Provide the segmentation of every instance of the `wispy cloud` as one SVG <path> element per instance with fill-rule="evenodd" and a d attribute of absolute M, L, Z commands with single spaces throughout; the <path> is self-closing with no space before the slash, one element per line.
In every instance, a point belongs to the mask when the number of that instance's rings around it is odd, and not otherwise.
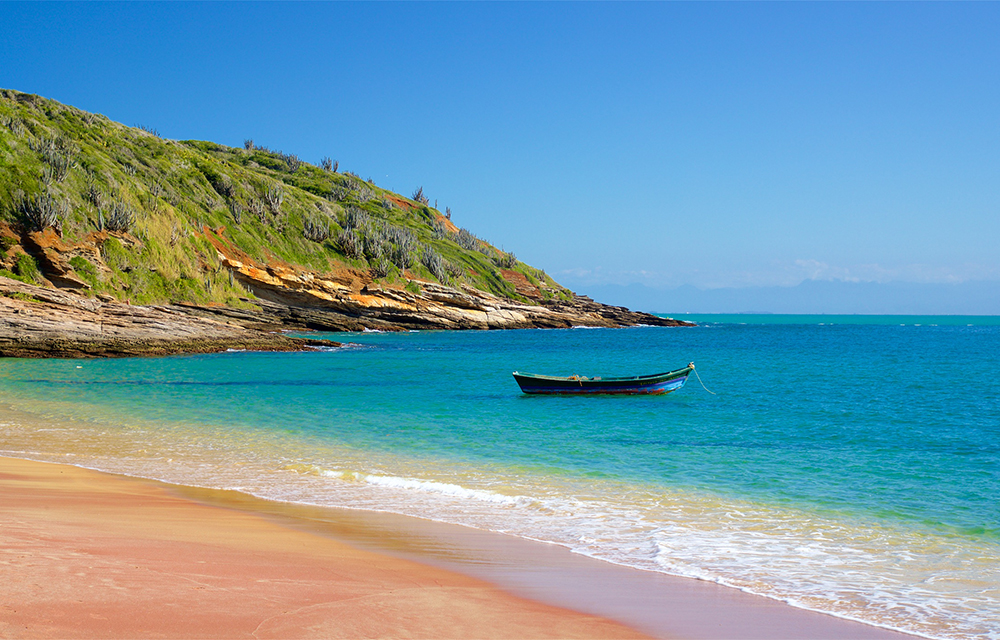
<path fill-rule="evenodd" d="M 716 269 L 692 266 L 677 270 L 659 272 L 647 270 L 616 270 L 599 267 L 565 269 L 555 272 L 555 276 L 570 285 L 619 285 L 640 284 L 658 289 L 671 288 L 687 284 L 703 289 L 781 286 L 795 286 L 806 280 L 879 283 L 900 282 L 931 284 L 957 284 L 970 281 L 989 281 L 1000 280 L 1000 267 L 972 263 L 956 265 L 911 264 L 885 265 L 876 263 L 854 264 L 832 264 L 818 259 L 798 259 L 790 262 L 776 261 L 755 269 Z"/>
<path fill-rule="evenodd" d="M 918 264 L 888 265 L 877 264 L 833 265 L 817 260 L 796 260 L 794 265 L 801 279 L 853 282 L 872 282 L 879 283 L 898 282 L 952 284 L 978 280 L 993 280 L 1000 279 L 1000 271 L 995 267 L 977 264 L 945 265 Z"/>

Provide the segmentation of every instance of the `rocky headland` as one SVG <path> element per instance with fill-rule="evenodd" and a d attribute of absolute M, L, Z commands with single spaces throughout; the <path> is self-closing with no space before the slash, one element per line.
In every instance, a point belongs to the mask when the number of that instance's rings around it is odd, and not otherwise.
<path fill-rule="evenodd" d="M 287 336 L 282 331 L 355 331 L 370 330 L 567 328 L 575 326 L 618 327 L 641 325 L 680 326 L 688 323 L 601 304 L 581 295 L 568 300 L 537 300 L 526 302 L 502 298 L 470 287 L 456 288 L 421 280 L 416 290 L 378 285 L 365 271 L 345 269 L 333 274 L 320 274 L 294 267 L 256 264 L 219 251 L 219 260 L 253 297 L 242 297 L 240 307 L 186 302 L 157 305 L 138 305 L 89 291 L 87 283 L 73 276 L 66 256 L 88 253 L 94 263 L 101 265 L 100 252 L 92 247 L 66 246 L 52 234 L 35 233 L 31 241 L 40 254 L 46 287 L 0 276 L 0 357 L 82 357 L 162 355 L 213 352 L 235 349 L 285 351 L 340 345 L 336 342 Z M 215 245 L 224 246 L 220 236 L 208 231 Z"/>
<path fill-rule="evenodd" d="M 686 323 L 602 304 L 574 293 L 543 272 L 453 223 L 450 209 L 438 210 L 419 187 L 409 198 L 374 184 L 324 158 L 317 166 L 246 140 L 242 149 L 208 142 L 166 140 L 152 130 L 131 127 L 38 96 L 0 89 L 0 356 L 130 356 L 246 349 L 290 350 L 336 343 L 288 337 L 283 331 L 450 330 L 592 327 L 678 326 Z"/>
<path fill-rule="evenodd" d="M 151 305 L 132 304 L 124 290 L 125 301 L 106 293 L 95 293 L 90 283 L 74 271 L 72 260 L 84 256 L 97 274 L 112 272 L 100 250 L 110 238 L 127 247 L 142 244 L 140 239 L 123 232 L 93 232 L 77 243 L 67 243 L 52 229 L 22 232 L 0 222 L 0 237 L 8 247 L 0 266 L 13 266 L 24 254 L 32 257 L 39 270 L 33 284 L 0 275 L 0 357 L 81 357 L 161 355 L 214 352 L 232 349 L 286 351 L 340 345 L 331 341 L 284 336 L 283 331 L 323 331 L 566 328 L 572 327 L 679 326 L 691 324 L 598 303 L 584 296 L 544 299 L 540 290 L 515 272 L 504 274 L 516 284 L 522 300 L 500 297 L 468 285 L 454 287 L 408 275 L 407 286 L 392 286 L 377 282 L 368 270 L 344 267 L 324 274 L 285 263 L 263 265 L 233 246 L 222 229 L 203 228 L 201 234 L 214 249 L 221 268 L 248 293 L 236 305 L 179 302 Z"/>

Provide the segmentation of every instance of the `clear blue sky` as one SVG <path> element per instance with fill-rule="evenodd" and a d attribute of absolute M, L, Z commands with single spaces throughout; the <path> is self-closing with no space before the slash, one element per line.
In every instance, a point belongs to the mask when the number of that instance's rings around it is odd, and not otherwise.
<path fill-rule="evenodd" d="M 420 184 L 441 209 L 451 206 L 454 221 L 581 291 L 592 285 L 641 283 L 652 287 L 794 285 L 806 278 L 893 282 L 954 282 L 1000 278 L 1000 3 L 739 3 L 517 3 L 320 3 L 188 4 L 0 3 L 0 86 L 35 93 L 178 139 L 205 139 L 240 147 L 245 137 L 316 163 L 326 154 L 375 183 L 409 195 Z"/>

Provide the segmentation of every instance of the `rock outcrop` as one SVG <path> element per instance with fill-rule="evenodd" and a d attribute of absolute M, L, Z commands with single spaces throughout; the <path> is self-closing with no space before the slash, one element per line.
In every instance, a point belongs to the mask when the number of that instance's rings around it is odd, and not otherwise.
<path fill-rule="evenodd" d="M 288 265 L 264 265 L 256 263 L 233 247 L 218 230 L 205 229 L 206 236 L 217 250 L 220 262 L 244 286 L 255 294 L 260 311 L 253 320 L 245 314 L 210 308 L 187 308 L 204 315 L 221 315 L 235 321 L 253 324 L 266 323 L 322 330 L 361 330 L 566 328 L 573 326 L 620 327 L 641 325 L 664 326 L 693 326 L 689 323 L 598 303 L 583 295 L 566 301 L 556 297 L 545 299 L 536 287 L 533 296 L 521 301 L 497 296 L 465 285 L 453 287 L 411 277 L 409 288 L 376 283 L 367 272 L 348 268 L 329 274 L 322 274 Z"/>
<path fill-rule="evenodd" d="M 3 253 L 1 268 L 10 268 L 22 253 L 32 256 L 38 267 L 39 286 L 0 276 L 0 356 L 39 357 L 141 356 L 209 352 L 236 349 L 287 351 L 338 343 L 305 340 L 281 335 L 282 330 L 360 331 L 364 330 L 569 328 L 574 326 L 619 327 L 640 325 L 682 326 L 688 323 L 598 303 L 582 295 L 567 300 L 544 293 L 513 272 L 509 275 L 521 299 L 503 298 L 463 284 L 455 288 L 408 275 L 407 286 L 379 283 L 366 271 L 345 266 L 325 274 L 286 264 L 259 264 L 234 247 L 219 228 L 202 230 L 215 250 L 222 269 L 254 295 L 243 298 L 241 308 L 180 303 L 148 306 L 132 305 L 104 293 L 94 297 L 91 285 L 74 270 L 70 262 L 78 255 L 96 270 L 96 277 L 111 270 L 102 257 L 101 247 L 111 237 L 123 245 L 139 241 L 125 233 L 93 232 L 76 244 L 67 244 L 53 229 L 19 234 L 6 225 L 0 225 L 0 234 L 11 247 Z"/>
<path fill-rule="evenodd" d="M 176 308 L 157 306 L 140 306 L 82 296 L 74 292 L 25 284 L 16 280 L 0 277 L 0 357 L 64 357 L 141 356 L 215 352 L 236 349 L 275 351 L 295 351 L 317 346 L 336 347 L 339 343 L 322 340 L 307 340 L 200 317 Z"/>

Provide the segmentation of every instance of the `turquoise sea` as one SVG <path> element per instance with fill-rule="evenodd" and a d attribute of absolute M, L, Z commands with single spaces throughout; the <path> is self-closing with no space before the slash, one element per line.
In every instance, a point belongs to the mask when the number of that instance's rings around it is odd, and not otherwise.
<path fill-rule="evenodd" d="M 204 356 L 111 360 L 0 360 L 0 396 L 13 410 L 0 426 L 0 455 L 62 462 L 187 485 L 234 489 L 274 500 L 394 512 L 558 543 L 579 553 L 634 567 L 709 580 L 836 615 L 937 638 L 1000 638 L 1000 317 L 695 316 L 696 328 L 658 328 L 332 334 L 323 337 L 351 343 L 342 349 L 286 354 L 235 352 Z M 709 394 L 693 376 L 682 390 L 663 397 L 532 397 L 521 395 L 510 371 L 591 375 L 652 373 L 681 367 L 693 360 Z"/>

